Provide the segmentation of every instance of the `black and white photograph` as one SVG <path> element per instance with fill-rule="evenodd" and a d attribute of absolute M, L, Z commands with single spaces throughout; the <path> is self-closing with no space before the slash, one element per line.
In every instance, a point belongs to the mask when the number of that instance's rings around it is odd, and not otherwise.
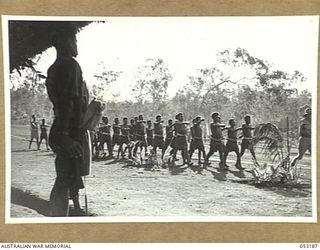
<path fill-rule="evenodd" d="M 319 16 L 199 17 L 91 17 L 2 16 L 4 68 L 5 76 L 6 223 L 117 222 L 286 222 L 317 223 L 316 160 L 316 136 L 318 49 Z"/>

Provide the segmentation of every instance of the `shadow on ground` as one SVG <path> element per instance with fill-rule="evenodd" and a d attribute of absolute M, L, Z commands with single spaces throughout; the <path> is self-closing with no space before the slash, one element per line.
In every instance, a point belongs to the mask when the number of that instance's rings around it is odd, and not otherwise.
<path fill-rule="evenodd" d="M 266 191 L 270 191 L 286 197 L 305 197 L 310 196 L 311 192 L 311 185 L 307 183 L 292 183 L 294 184 L 286 183 L 273 183 L 269 184 L 265 183 L 256 183 L 251 179 L 249 180 L 233 180 L 233 182 L 255 186 L 257 188 L 262 189 Z"/>
<path fill-rule="evenodd" d="M 214 169 L 217 171 L 214 171 L 210 169 L 207 168 L 206 170 L 212 174 L 214 178 L 215 179 L 219 181 L 227 181 L 227 177 L 226 175 L 228 171 L 228 170 L 217 168 L 219 169 Z"/>
<path fill-rule="evenodd" d="M 12 187 L 11 190 L 11 203 L 22 206 L 27 207 L 36 211 L 40 214 L 44 215 L 45 216 L 49 216 L 49 201 L 45 200 L 42 199 L 28 192 Z"/>

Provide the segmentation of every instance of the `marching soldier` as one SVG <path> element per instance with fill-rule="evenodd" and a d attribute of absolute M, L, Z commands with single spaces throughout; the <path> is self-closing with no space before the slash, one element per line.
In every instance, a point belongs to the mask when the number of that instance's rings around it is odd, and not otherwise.
<path fill-rule="evenodd" d="M 152 146 L 153 146 L 154 142 L 154 129 L 152 128 L 152 124 L 151 120 L 148 120 L 147 123 L 146 133 L 147 137 L 147 147 Z"/>
<path fill-rule="evenodd" d="M 206 157 L 205 161 L 205 165 L 209 165 L 209 159 L 217 150 L 219 153 L 220 162 L 219 164 L 220 168 L 224 168 L 225 167 L 224 158 L 224 150 L 223 137 L 222 130 L 225 126 L 226 125 L 220 123 L 221 119 L 221 118 L 218 112 L 214 112 L 212 115 L 213 123 L 210 124 L 211 134 L 210 148 L 209 152 Z"/>
<path fill-rule="evenodd" d="M 103 154 L 104 155 L 105 155 L 104 151 L 104 147 L 105 143 L 107 144 L 108 156 L 109 158 L 113 157 L 113 148 L 111 134 L 111 126 L 108 121 L 108 117 L 104 117 L 106 116 L 102 117 L 102 123 L 100 127 L 99 125 L 99 132 L 98 136 L 99 144 L 99 151 L 101 150 Z"/>
<path fill-rule="evenodd" d="M 237 157 L 236 165 L 235 165 L 239 170 L 243 170 L 244 168 L 241 167 L 241 161 L 239 149 L 237 142 L 237 132 L 243 128 L 236 128 L 235 126 L 236 124 L 234 119 L 230 119 L 229 122 L 230 127 L 226 127 L 227 131 L 227 141 L 225 149 L 225 156 L 224 161 L 226 165 L 226 163 L 227 157 L 230 152 L 235 152 Z"/>
<path fill-rule="evenodd" d="M 48 133 L 47 135 L 48 128 L 49 126 L 45 123 L 45 119 L 42 119 L 42 124 L 40 126 L 40 132 L 41 130 L 40 136 L 40 140 L 38 148 L 40 149 L 40 147 L 43 139 L 44 140 L 45 140 L 47 150 L 49 150 L 48 141 Z"/>
<path fill-rule="evenodd" d="M 40 149 L 39 146 L 39 142 L 38 125 L 38 121 L 37 123 L 35 115 L 32 115 L 32 118 L 30 122 L 31 138 L 29 144 L 29 149 L 31 149 L 31 145 L 33 141 L 34 138 L 36 141 L 37 148 L 38 150 Z"/>
<path fill-rule="evenodd" d="M 188 164 L 190 163 L 188 155 L 187 133 L 187 126 L 189 123 L 184 121 L 184 118 L 182 113 L 178 113 L 176 116 L 177 120 L 174 125 L 175 135 L 174 143 L 173 145 L 174 149 L 172 153 L 173 154 L 173 158 L 175 161 L 176 157 L 177 151 L 180 150 L 182 151 L 183 163 L 183 165 Z"/>
<path fill-rule="evenodd" d="M 247 149 L 249 150 L 255 162 L 256 161 L 257 161 L 254 150 L 252 144 L 252 130 L 254 130 L 254 127 L 251 126 L 251 117 L 248 115 L 247 114 L 244 118 L 245 122 L 242 126 L 242 133 L 243 133 L 242 137 L 240 157 L 242 157 L 246 150 Z"/>
<path fill-rule="evenodd" d="M 154 142 L 153 149 L 155 153 L 156 155 L 157 153 L 157 148 L 162 149 L 164 145 L 163 134 L 163 128 L 162 123 L 163 123 L 161 115 L 157 115 L 156 117 L 156 121 L 154 123 Z"/>
<path fill-rule="evenodd" d="M 118 159 L 121 153 L 121 157 L 123 157 L 125 156 L 125 152 L 127 148 L 128 148 L 129 154 L 129 158 L 131 158 L 131 151 L 129 147 L 130 147 L 130 133 L 129 135 L 130 128 L 128 124 L 128 119 L 129 118 L 125 117 L 123 119 L 123 125 L 121 127 L 121 138 L 120 145 L 118 151 Z M 123 145 L 126 144 L 126 148 L 124 151 L 123 149 Z"/>
<path fill-rule="evenodd" d="M 191 160 L 194 151 L 198 149 L 198 162 L 199 166 L 202 162 L 201 161 L 201 152 L 203 155 L 203 159 L 207 158 L 206 157 L 203 140 L 202 137 L 202 133 L 201 122 L 205 120 L 200 117 L 199 115 L 196 119 L 193 120 L 193 125 L 190 130 L 191 130 L 191 140 L 189 152 L 189 159 Z"/>
<path fill-rule="evenodd" d="M 134 138 L 135 136 L 135 121 L 136 120 L 132 119 L 130 121 L 129 129 L 130 127 L 129 131 L 130 137 L 130 141 L 132 142 L 136 139 Z"/>
<path fill-rule="evenodd" d="M 147 144 L 145 136 L 145 130 L 146 132 L 145 126 L 145 122 L 143 118 L 143 115 L 139 115 L 139 117 L 136 123 L 136 140 L 137 142 L 134 148 L 133 152 L 133 156 L 136 156 L 136 154 L 139 146 L 140 148 L 140 152 L 142 152 L 142 148 L 146 149 L 145 150 L 145 155 L 147 155 Z"/>
<path fill-rule="evenodd" d="M 121 136 L 120 135 L 121 128 L 120 125 L 119 118 L 115 118 L 114 121 L 114 123 L 112 127 L 113 128 L 112 145 L 112 151 L 113 149 L 116 145 L 120 145 Z"/>
<path fill-rule="evenodd" d="M 307 150 L 311 153 L 311 116 L 312 118 L 311 112 L 312 114 L 311 108 L 307 108 L 305 111 L 304 117 L 301 121 L 300 130 L 300 135 L 298 149 L 298 154 L 293 160 L 291 164 L 291 166 L 295 166 L 297 161 L 302 159 Z"/>
<path fill-rule="evenodd" d="M 162 149 L 162 160 L 163 158 L 165 153 L 167 149 L 171 144 L 172 146 L 172 143 L 174 135 L 174 124 L 172 119 L 169 119 L 165 129 L 166 129 L 166 137 L 163 148 Z M 170 155 L 172 153 L 171 151 Z"/>

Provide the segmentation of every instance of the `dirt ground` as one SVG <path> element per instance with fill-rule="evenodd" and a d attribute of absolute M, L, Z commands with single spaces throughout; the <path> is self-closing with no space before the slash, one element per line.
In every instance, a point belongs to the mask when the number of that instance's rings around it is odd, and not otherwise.
<path fill-rule="evenodd" d="M 300 182 L 304 184 L 303 187 L 297 188 L 273 187 L 256 187 L 239 181 L 252 178 L 250 171 L 253 167 L 250 155 L 248 151 L 243 158 L 243 165 L 247 170 L 239 171 L 234 167 L 235 157 L 232 152 L 228 158 L 229 170 L 218 170 L 218 155 L 211 157 L 212 165 L 206 169 L 202 169 L 196 166 L 191 168 L 170 170 L 166 169 L 151 169 L 133 166 L 126 161 L 105 160 L 93 162 L 91 175 L 86 177 L 87 192 L 89 211 L 99 216 L 286 216 L 290 217 L 303 216 L 312 216 L 311 169 L 311 158 L 308 153 L 299 164 L 302 169 L 300 175 Z M 11 165 L 11 218 L 48 216 L 48 201 L 51 189 L 55 179 L 54 160 L 54 153 L 45 149 L 45 145 L 38 151 L 35 144 L 31 150 L 27 150 L 29 134 L 28 126 L 13 125 L 11 139 L 12 146 Z M 84 205 L 83 189 L 81 195 L 81 201 Z"/>

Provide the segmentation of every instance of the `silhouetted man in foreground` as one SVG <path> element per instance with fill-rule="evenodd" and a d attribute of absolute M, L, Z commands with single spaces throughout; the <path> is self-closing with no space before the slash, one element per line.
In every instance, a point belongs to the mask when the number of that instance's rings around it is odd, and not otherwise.
<path fill-rule="evenodd" d="M 85 188 L 81 176 L 87 175 L 90 163 L 90 151 L 87 134 L 85 129 L 81 128 L 81 124 L 84 118 L 87 109 L 88 99 L 88 91 L 82 77 L 82 72 L 79 64 L 73 57 L 78 55 L 75 34 L 65 31 L 54 38 L 53 45 L 57 51 L 57 57 L 55 62 L 48 70 L 48 75 L 46 83 L 48 95 L 52 103 L 55 117 L 49 135 L 49 145 L 56 154 L 55 166 L 57 176 L 50 196 L 51 216 L 69 216 L 69 196 L 73 201 L 76 215 L 86 215 L 80 207 L 78 193 L 79 189 Z"/>

